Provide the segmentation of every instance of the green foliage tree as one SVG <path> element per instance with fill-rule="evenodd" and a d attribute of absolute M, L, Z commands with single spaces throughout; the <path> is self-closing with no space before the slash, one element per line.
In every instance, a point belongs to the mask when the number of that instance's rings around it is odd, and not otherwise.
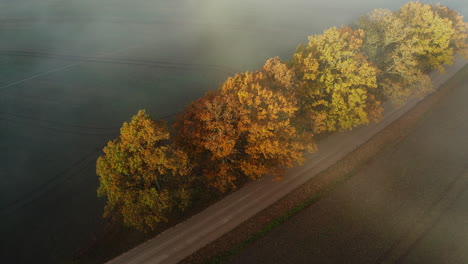
<path fill-rule="evenodd" d="M 377 78 L 378 70 L 366 57 L 361 51 L 364 34 L 364 30 L 353 30 L 347 26 L 340 29 L 334 27 L 327 30 L 321 35 L 310 36 L 308 45 L 300 45 L 294 55 L 291 63 L 298 77 L 299 83 L 297 95 L 301 108 L 301 114 L 306 122 L 312 125 L 312 130 L 316 133 L 331 131 L 350 129 L 362 124 L 367 124 L 370 120 L 380 117 L 381 110 L 380 103 L 374 95 L 374 91 L 377 86 Z"/>
<path fill-rule="evenodd" d="M 168 215 L 176 208 L 183 209 L 187 207 L 190 199 L 187 174 L 190 168 L 186 154 L 176 149 L 169 143 L 170 135 L 164 122 L 160 121 L 155 122 L 142 109 L 129 122 L 125 122 L 120 131 L 120 135 L 117 139 L 110 141 L 104 149 L 104 154 L 98 158 L 96 171 L 100 181 L 98 195 L 107 197 L 107 204 L 104 211 L 104 217 L 121 216 L 125 224 L 141 230 L 146 231 L 154 229 L 158 223 L 168 221 Z"/>

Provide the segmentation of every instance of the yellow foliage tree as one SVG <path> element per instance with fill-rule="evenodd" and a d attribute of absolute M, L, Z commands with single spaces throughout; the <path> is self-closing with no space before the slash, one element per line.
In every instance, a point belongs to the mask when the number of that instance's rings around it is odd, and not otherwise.
<path fill-rule="evenodd" d="M 363 46 L 363 51 L 367 56 L 381 71 L 378 76 L 379 92 L 377 93 L 380 100 L 389 100 L 398 105 L 404 103 L 411 95 L 423 96 L 432 91 L 432 84 L 428 76 L 424 74 L 418 65 L 418 59 L 419 49 L 417 45 L 418 40 L 416 35 L 412 34 L 410 28 L 406 27 L 405 23 L 390 10 L 382 9 L 376 9 L 369 13 L 369 15 L 362 17 L 358 23 L 358 27 L 364 30 L 366 33 Z"/>
<path fill-rule="evenodd" d="M 144 231 L 152 230 L 161 222 L 166 222 L 168 214 L 177 207 L 184 209 L 189 203 L 189 193 L 187 187 L 188 181 L 186 176 L 189 170 L 188 159 L 184 152 L 174 149 L 168 142 L 170 136 L 165 123 L 161 121 L 155 122 L 142 110 L 129 121 L 125 122 L 120 131 L 120 135 L 117 139 L 110 141 L 104 149 L 104 154 L 98 158 L 96 169 L 100 182 L 97 195 L 107 197 L 107 204 L 105 208 L 104 216 L 122 216 L 124 223 Z"/>
<path fill-rule="evenodd" d="M 454 32 L 450 41 L 450 47 L 456 52 L 458 52 L 465 56 L 468 56 L 468 45 L 466 42 L 468 35 L 468 23 L 463 21 L 463 17 L 460 13 L 445 6 L 439 4 L 431 5 L 432 9 L 436 14 L 442 18 L 445 18 L 451 21 Z"/>
<path fill-rule="evenodd" d="M 414 39 L 413 47 L 415 48 L 420 69 L 425 72 L 435 69 L 443 70 L 442 64 L 452 64 L 454 56 L 454 51 L 450 44 L 455 32 L 452 26 L 452 22 L 447 18 L 443 18 L 436 14 L 430 5 L 419 2 L 409 2 L 400 8 L 395 14 L 403 22 L 410 37 Z"/>
<path fill-rule="evenodd" d="M 347 26 L 340 29 L 334 27 L 327 30 L 321 35 L 310 36 L 308 44 L 299 46 L 291 61 L 300 82 L 297 94 L 301 104 L 301 115 L 306 117 L 312 125 L 312 130 L 316 133 L 330 131 L 351 129 L 362 124 L 367 124 L 370 120 L 379 118 L 381 113 L 380 103 L 373 94 L 376 87 L 378 70 L 366 57 L 361 51 L 364 34 L 364 30 L 353 30 Z"/>

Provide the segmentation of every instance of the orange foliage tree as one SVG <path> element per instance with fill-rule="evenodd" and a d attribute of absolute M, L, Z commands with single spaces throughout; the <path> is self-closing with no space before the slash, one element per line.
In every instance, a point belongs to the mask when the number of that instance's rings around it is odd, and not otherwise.
<path fill-rule="evenodd" d="M 233 113 L 229 108 L 225 98 L 217 92 L 211 92 L 189 105 L 185 110 L 178 118 L 174 126 L 178 132 L 177 143 L 181 146 L 189 153 L 192 160 L 195 165 L 194 172 L 198 174 L 203 174 L 202 184 L 206 183 L 217 188 L 223 192 L 235 186 L 234 182 L 236 181 L 235 166 L 233 159 L 234 154 L 241 155 L 241 153 L 236 153 L 235 147 L 238 140 L 239 134 L 236 127 L 236 118 Z"/>
<path fill-rule="evenodd" d="M 314 151 L 315 145 L 310 141 L 306 142 L 291 122 L 297 110 L 295 98 L 289 96 L 288 89 L 292 89 L 292 72 L 288 72 L 287 67 L 276 58 L 267 61 L 262 71 L 242 73 L 228 79 L 221 87 L 219 91 L 210 93 L 191 104 L 179 118 L 175 126 L 179 133 L 179 141 L 187 150 L 194 154 L 194 159 L 202 166 L 201 170 L 211 186 L 223 192 L 236 187 L 238 182 L 243 179 L 257 179 L 263 175 L 273 173 L 278 173 L 283 167 L 292 167 L 295 162 L 302 162 L 304 150 Z"/>

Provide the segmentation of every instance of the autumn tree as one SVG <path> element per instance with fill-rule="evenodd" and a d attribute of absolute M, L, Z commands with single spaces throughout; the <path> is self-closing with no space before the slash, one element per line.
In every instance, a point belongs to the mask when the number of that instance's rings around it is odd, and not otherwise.
<path fill-rule="evenodd" d="M 125 224 L 146 231 L 154 229 L 158 223 L 167 221 L 168 214 L 176 208 L 183 209 L 189 204 L 189 193 L 187 187 L 187 174 L 189 170 L 188 160 L 185 153 L 174 148 L 169 142 L 170 136 L 166 124 L 162 121 L 153 121 L 150 116 L 142 109 L 129 122 L 125 122 L 120 131 L 120 135 L 117 139 L 110 141 L 104 149 L 104 154 L 98 158 L 96 171 L 100 181 L 98 195 L 107 197 L 107 203 L 104 213 L 104 217 L 115 216 L 121 216 Z"/>
<path fill-rule="evenodd" d="M 419 2 L 409 2 L 401 7 L 395 14 L 403 23 L 406 29 L 408 36 L 414 40 L 413 46 L 416 50 L 418 65 L 423 72 L 427 72 L 433 69 L 438 69 L 443 70 L 442 64 L 452 64 L 454 56 L 454 50 L 450 44 L 455 32 L 451 21 L 447 18 L 442 18 L 435 12 L 430 5 Z"/>
<path fill-rule="evenodd" d="M 398 105 L 402 104 L 410 97 L 414 95 L 422 97 L 432 91 L 432 84 L 428 76 L 422 71 L 418 65 L 418 59 L 419 49 L 417 45 L 418 39 L 405 24 L 405 22 L 388 9 L 376 9 L 360 19 L 357 26 L 366 32 L 362 49 L 364 53 L 380 70 L 378 77 L 378 90 L 377 95 L 380 100 L 389 100 Z"/>
<path fill-rule="evenodd" d="M 311 142 L 303 142 L 302 137 L 291 123 L 297 108 L 295 99 L 287 96 L 285 91 L 291 88 L 292 75 L 278 59 L 271 59 L 265 64 L 264 71 L 241 73 L 229 78 L 218 91 L 210 93 L 190 105 L 177 121 L 176 128 L 179 132 L 180 142 L 189 150 L 196 154 L 195 159 L 203 166 L 202 171 L 211 186 L 223 192 L 236 187 L 240 179 L 257 179 L 266 174 L 276 173 L 285 167 L 292 167 L 294 163 L 303 161 L 303 150 L 314 151 L 315 145 Z"/>
<path fill-rule="evenodd" d="M 468 23 L 463 21 L 463 16 L 458 12 L 440 4 L 434 4 L 436 5 L 431 5 L 432 11 L 440 17 L 447 19 L 451 21 L 454 32 L 450 41 L 450 47 L 456 52 L 458 52 L 465 56 L 468 56 L 468 45 L 466 42 L 468 35 Z"/>
<path fill-rule="evenodd" d="M 380 117 L 381 111 L 380 103 L 374 95 L 374 91 L 377 86 L 377 69 L 366 57 L 361 51 L 364 35 L 364 30 L 353 30 L 347 26 L 340 29 L 334 27 L 327 30 L 321 35 L 310 36 L 308 45 L 299 45 L 291 62 L 300 82 L 297 94 L 300 101 L 301 113 L 312 127 L 311 129 L 316 133 L 331 131 L 350 129 L 359 125 L 369 123 L 369 121 Z"/>
<path fill-rule="evenodd" d="M 236 165 L 234 161 L 234 156 L 242 154 L 235 149 L 239 136 L 236 126 L 237 119 L 228 105 L 227 98 L 221 95 L 217 91 L 210 93 L 190 104 L 178 118 L 175 124 L 175 128 L 178 133 L 177 142 L 181 146 L 189 153 L 195 168 L 196 173 L 203 176 L 201 180 L 202 184 L 209 185 L 223 192 L 235 187 L 235 183 L 237 179 L 236 170 Z"/>
<path fill-rule="evenodd" d="M 232 110 L 238 118 L 237 129 L 240 133 L 239 144 L 239 151 L 246 153 L 238 158 L 238 165 L 243 174 L 253 179 L 257 179 L 263 175 L 277 172 L 278 168 L 293 166 L 295 162 L 303 162 L 303 151 L 313 151 L 316 145 L 311 142 L 305 142 L 296 129 L 291 123 L 298 109 L 296 100 L 285 92 L 288 87 L 291 73 L 284 69 L 280 71 L 269 71 L 267 66 L 271 63 L 279 69 L 283 64 L 274 61 L 267 61 L 264 72 L 242 73 L 228 79 L 221 87 L 221 93 L 231 98 L 229 102 Z M 273 74 L 282 72 L 286 74 Z"/>
<path fill-rule="evenodd" d="M 277 91 L 279 90 L 289 95 L 293 96 L 292 93 L 295 88 L 297 84 L 297 79 L 296 75 L 293 70 L 286 65 L 286 63 L 282 62 L 279 57 L 275 57 L 267 60 L 263 66 L 261 70 L 265 77 L 266 84 L 272 89 Z"/>

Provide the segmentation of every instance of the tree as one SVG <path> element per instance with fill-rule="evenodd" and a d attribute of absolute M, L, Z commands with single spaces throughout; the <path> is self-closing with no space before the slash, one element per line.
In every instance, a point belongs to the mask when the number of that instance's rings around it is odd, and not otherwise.
<path fill-rule="evenodd" d="M 308 45 L 300 45 L 294 55 L 291 63 L 300 81 L 298 95 L 300 101 L 301 113 L 305 120 L 310 119 L 309 123 L 312 124 L 312 130 L 316 133 L 331 131 L 350 129 L 359 125 L 368 123 L 372 119 L 379 118 L 381 111 L 380 103 L 373 94 L 377 84 L 377 68 L 367 60 L 366 56 L 361 52 L 364 34 L 364 30 L 353 30 L 347 26 L 340 29 L 334 27 L 327 30 L 321 35 L 310 36 Z"/>
<path fill-rule="evenodd" d="M 443 70 L 442 64 L 452 64 L 454 56 L 454 51 L 450 44 L 455 32 L 452 26 L 452 22 L 447 18 L 442 18 L 433 11 L 431 5 L 423 4 L 419 2 L 409 2 L 400 8 L 395 15 L 402 20 L 408 31 L 409 37 L 415 40 L 413 45 L 416 50 L 418 65 L 423 72 L 427 72 L 433 69 Z"/>
<path fill-rule="evenodd" d="M 178 133 L 177 140 L 178 145 L 182 146 L 190 156 L 193 164 L 195 164 L 195 169 L 198 174 L 203 176 L 202 182 L 223 192 L 236 187 L 235 183 L 237 179 L 236 172 L 235 155 L 239 154 L 235 148 L 239 135 L 236 126 L 237 118 L 229 107 L 226 97 L 221 95 L 216 91 L 208 94 L 189 105 L 185 110 L 177 119 L 175 125 L 175 129 Z"/>
<path fill-rule="evenodd" d="M 466 39 L 468 36 L 468 23 L 463 21 L 463 17 L 458 11 L 452 10 L 445 6 L 438 4 L 435 5 L 431 5 L 432 11 L 440 17 L 447 19 L 451 21 L 454 32 L 450 41 L 450 47 L 456 52 L 458 52 L 465 56 L 468 56 L 468 44 L 466 43 Z"/>
<path fill-rule="evenodd" d="M 415 95 L 422 97 L 432 91 L 432 84 L 428 76 L 420 70 L 418 59 L 419 49 L 417 44 L 418 40 L 417 36 L 411 33 L 411 29 L 405 25 L 405 23 L 390 10 L 382 9 L 376 9 L 360 19 L 357 26 L 366 32 L 362 49 L 365 55 L 381 70 L 378 76 L 378 91 L 377 95 L 379 99 L 384 101 L 389 100 L 398 105 L 404 103 L 410 96 Z"/>
<path fill-rule="evenodd" d="M 303 151 L 315 151 L 315 143 L 304 141 L 302 136 L 291 123 L 298 108 L 295 98 L 286 95 L 284 91 L 289 88 L 291 74 L 277 61 L 268 61 L 264 68 L 265 72 L 258 72 L 238 74 L 226 81 L 221 87 L 221 93 L 231 98 L 229 106 L 238 118 L 237 129 L 240 133 L 238 150 L 246 154 L 239 156 L 238 165 L 243 174 L 252 179 L 257 179 L 263 175 L 277 173 L 279 168 L 292 167 L 294 163 L 303 161 Z M 269 65 L 273 65 L 279 71 L 268 71 Z"/>
<path fill-rule="evenodd" d="M 312 142 L 303 142 L 300 135 L 290 123 L 297 109 L 296 102 L 290 97 L 285 96 L 284 89 L 288 89 L 289 74 L 276 58 L 266 64 L 265 68 L 272 68 L 266 72 L 241 73 L 229 78 L 218 91 L 210 93 L 190 105 L 178 120 L 175 127 L 179 134 L 179 143 L 194 155 L 193 159 L 202 166 L 200 170 L 207 180 L 210 186 L 222 192 L 235 188 L 241 180 L 256 179 L 264 175 L 278 172 L 281 168 L 290 167 L 296 162 L 302 162 L 304 150 L 313 150 L 315 146 Z"/>
<path fill-rule="evenodd" d="M 280 90 L 285 93 L 289 93 L 293 92 L 297 82 L 297 78 L 293 70 L 288 67 L 285 63 L 279 60 L 279 57 L 275 57 L 267 60 L 263 66 L 261 71 L 265 76 L 269 87 L 274 90 Z"/>
<path fill-rule="evenodd" d="M 146 231 L 154 229 L 158 223 L 168 221 L 168 214 L 176 208 L 183 209 L 187 207 L 189 202 L 189 192 L 187 188 L 188 181 L 186 176 L 189 171 L 188 159 L 185 153 L 174 148 L 169 142 L 170 136 L 165 123 L 161 121 L 153 121 L 150 116 L 143 109 L 133 117 L 129 123 L 125 122 L 120 131 L 120 135 L 117 139 L 110 141 L 104 149 L 104 154 L 98 158 L 96 171 L 100 181 L 98 195 L 107 197 L 107 204 L 104 211 L 104 217 L 121 216 L 125 224 L 141 230 Z"/>
<path fill-rule="evenodd" d="M 316 118 L 306 118 L 299 113 L 300 109 L 298 103 L 301 95 L 299 92 L 298 86 L 299 82 L 296 74 L 285 62 L 280 61 L 278 57 L 274 57 L 267 60 L 260 71 L 265 75 L 266 79 L 265 85 L 276 91 L 281 91 L 283 96 L 298 105 L 298 109 L 291 120 L 291 125 L 295 127 L 298 136 L 301 137 L 300 142 L 309 143 L 313 144 L 314 140 L 315 132 L 309 128 L 315 124 L 311 123 L 320 119 Z"/>

